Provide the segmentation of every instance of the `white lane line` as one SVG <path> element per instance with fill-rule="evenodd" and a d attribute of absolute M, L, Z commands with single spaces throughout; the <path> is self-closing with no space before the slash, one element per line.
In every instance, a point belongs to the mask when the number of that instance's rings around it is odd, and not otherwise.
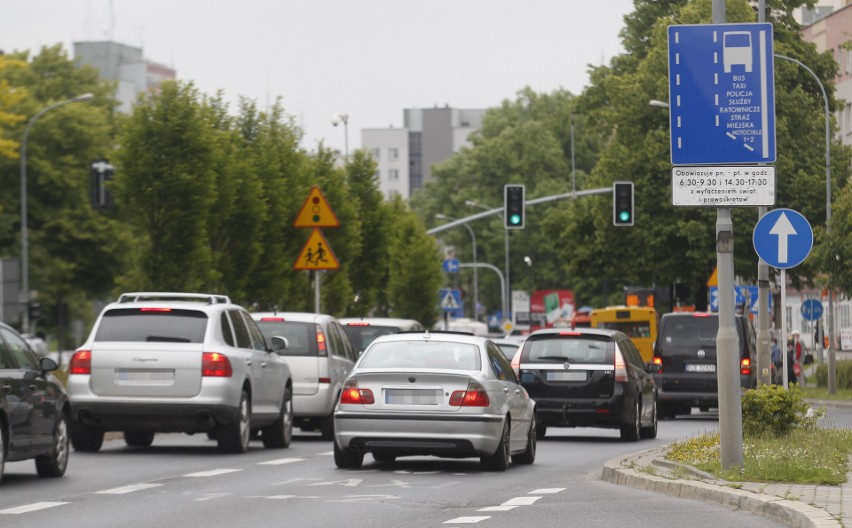
<path fill-rule="evenodd" d="M 538 501 L 542 497 L 536 496 L 528 496 L 524 497 L 517 497 L 509 500 L 501 504 L 501 506 L 522 506 L 531 505 Z"/>
<path fill-rule="evenodd" d="M 148 489 L 161 486 L 163 484 L 147 483 L 148 484 L 143 483 L 105 490 L 96 492 L 96 494 L 112 494 L 116 495 L 125 494 Z"/>
<path fill-rule="evenodd" d="M 281 465 L 291 463 L 304 461 L 304 458 L 282 458 L 284 459 L 271 460 L 263 462 L 258 463 L 258 465 Z"/>
<path fill-rule="evenodd" d="M 487 507 L 476 510 L 480 512 L 491 511 L 509 511 L 518 507 L 519 506 L 490 506 L 492 507 Z"/>
<path fill-rule="evenodd" d="M 0 510 L 0 514 L 21 514 L 55 507 L 67 504 L 70 504 L 67 502 L 40 502 L 18 507 Z"/>
<path fill-rule="evenodd" d="M 529 491 L 529 495 L 538 494 L 554 494 L 559 493 L 565 490 L 567 488 L 546 488 L 542 489 L 534 490 L 530 492 Z"/>
<path fill-rule="evenodd" d="M 184 477 L 199 478 L 216 476 L 231 473 L 243 471 L 240 469 L 215 469 L 217 470 L 212 470 L 193 473 L 183 475 Z"/>
<path fill-rule="evenodd" d="M 468 517 L 459 517 L 445 522 L 442 524 L 474 524 L 492 518 L 489 516 L 470 516 Z"/>
<path fill-rule="evenodd" d="M 324 452 L 318 453 L 318 456 L 333 456 L 334 452 L 332 451 L 327 451 L 329 452 Z"/>

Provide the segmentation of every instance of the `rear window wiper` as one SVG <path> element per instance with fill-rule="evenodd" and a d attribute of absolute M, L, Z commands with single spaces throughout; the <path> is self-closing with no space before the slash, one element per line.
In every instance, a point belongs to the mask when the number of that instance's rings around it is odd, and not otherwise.
<path fill-rule="evenodd" d="M 192 341 L 186 338 L 166 336 L 152 336 L 154 335 L 146 337 L 146 342 L 168 342 L 185 343 L 189 343 Z"/>

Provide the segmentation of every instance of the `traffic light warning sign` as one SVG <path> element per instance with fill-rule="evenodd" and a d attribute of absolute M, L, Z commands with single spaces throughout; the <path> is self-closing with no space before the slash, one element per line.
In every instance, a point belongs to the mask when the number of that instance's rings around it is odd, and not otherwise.
<path fill-rule="evenodd" d="M 319 229 L 314 229 L 305 245 L 303 247 L 293 267 L 296 270 L 339 270 L 340 264 L 322 233 Z"/>
<path fill-rule="evenodd" d="M 337 227 L 341 224 L 318 186 L 314 185 L 311 189 L 307 198 L 297 216 L 294 222 L 293 226 L 299 228 Z"/>

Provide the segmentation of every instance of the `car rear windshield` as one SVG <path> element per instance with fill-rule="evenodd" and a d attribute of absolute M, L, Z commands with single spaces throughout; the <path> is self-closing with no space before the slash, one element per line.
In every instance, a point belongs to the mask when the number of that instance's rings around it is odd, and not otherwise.
<path fill-rule="evenodd" d="M 521 359 L 522 363 L 550 363 L 563 362 L 587 364 L 614 364 L 615 344 L 608 336 L 586 335 L 564 336 L 554 335 L 535 338 L 528 338 L 524 345 Z"/>
<path fill-rule="evenodd" d="M 202 343 L 207 326 L 208 318 L 204 312 L 194 310 L 161 308 L 122 308 L 110 310 L 104 313 L 94 337 L 94 341 L 155 342 Z"/>
<path fill-rule="evenodd" d="M 282 355 L 297 356 L 318 356 L 316 333 L 317 326 L 314 322 L 308 322 L 286 321 L 280 318 L 262 318 L 256 322 L 259 328 L 266 338 L 269 343 L 272 337 L 276 336 L 285 337 L 288 341 L 288 346 Z"/>
<path fill-rule="evenodd" d="M 662 335 L 663 343 L 694 347 L 699 346 L 715 345 L 719 326 L 718 317 L 681 317 L 669 318 L 664 326 Z"/>
<path fill-rule="evenodd" d="M 359 368 L 411 368 L 434 369 L 447 369 L 471 371 L 479 371 L 481 367 L 481 361 L 479 349 L 475 344 L 463 343 L 428 341 L 394 341 L 388 342 L 374 343 L 362 358 Z"/>
<path fill-rule="evenodd" d="M 368 325 L 355 323 L 355 324 L 350 323 L 343 326 L 345 331 L 353 345 L 358 350 L 365 350 L 377 337 L 399 333 L 400 329 L 396 327 Z"/>

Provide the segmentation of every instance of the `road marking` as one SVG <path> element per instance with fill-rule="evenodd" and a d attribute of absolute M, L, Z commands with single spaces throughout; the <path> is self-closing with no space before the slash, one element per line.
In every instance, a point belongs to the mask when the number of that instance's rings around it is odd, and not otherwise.
<path fill-rule="evenodd" d="M 308 486 L 331 486 L 336 485 L 348 487 L 355 487 L 359 485 L 364 479 L 346 479 L 348 480 L 330 481 L 308 484 Z"/>
<path fill-rule="evenodd" d="M 538 496 L 528 496 L 524 497 L 517 497 L 509 500 L 501 504 L 501 506 L 521 506 L 532 505 L 537 501 L 542 498 Z"/>
<path fill-rule="evenodd" d="M 442 524 L 474 524 L 492 518 L 489 516 L 470 516 L 468 517 L 459 517 L 445 522 Z"/>
<path fill-rule="evenodd" d="M 147 483 L 148 484 L 143 483 L 105 490 L 96 492 L 96 494 L 117 494 L 115 495 L 125 494 L 148 489 L 161 486 L 163 484 Z"/>
<path fill-rule="evenodd" d="M 318 453 L 318 456 L 333 456 L 334 452 L 332 451 L 326 451 L 328 452 L 324 452 Z"/>
<path fill-rule="evenodd" d="M 271 496 L 250 496 L 253 498 L 258 498 L 272 500 L 285 500 L 294 498 L 301 499 L 319 499 L 319 496 L 308 496 L 286 495 L 275 495 Z"/>
<path fill-rule="evenodd" d="M 210 477 L 214 476 L 243 471 L 240 469 L 215 469 L 217 470 L 212 470 L 193 473 L 183 475 L 184 477 L 197 478 Z"/>
<path fill-rule="evenodd" d="M 28 505 L 2 510 L 0 510 L 0 514 L 21 514 L 56 507 L 70 503 L 66 502 L 39 502 Z"/>
<path fill-rule="evenodd" d="M 514 509 L 518 507 L 519 506 L 490 506 L 492 507 L 487 507 L 476 510 L 482 512 L 487 511 L 509 511 Z"/>
<path fill-rule="evenodd" d="M 567 488 L 546 488 L 544 489 L 540 489 L 529 492 L 530 495 L 537 494 L 552 494 L 559 493 L 565 490 Z"/>
<path fill-rule="evenodd" d="M 273 460 L 258 463 L 258 465 L 281 465 L 291 463 L 304 461 L 304 458 L 285 458 L 281 459 Z"/>

